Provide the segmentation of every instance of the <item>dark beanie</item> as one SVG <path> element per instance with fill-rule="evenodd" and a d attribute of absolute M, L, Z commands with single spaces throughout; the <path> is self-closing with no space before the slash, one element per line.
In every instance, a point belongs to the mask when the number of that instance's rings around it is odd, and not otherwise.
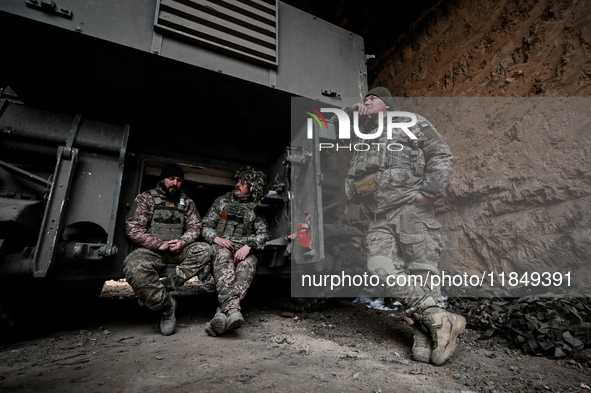
<path fill-rule="evenodd" d="M 392 109 L 396 108 L 395 107 L 394 102 L 392 98 L 392 96 L 390 92 L 387 88 L 383 87 L 376 87 L 368 92 L 365 96 L 366 97 L 370 95 L 373 95 L 378 97 L 388 105 Z"/>
<path fill-rule="evenodd" d="M 178 177 L 182 180 L 184 180 L 184 172 L 182 168 L 177 164 L 172 163 L 168 163 L 162 170 L 160 177 L 161 180 L 167 178 L 174 177 Z"/>

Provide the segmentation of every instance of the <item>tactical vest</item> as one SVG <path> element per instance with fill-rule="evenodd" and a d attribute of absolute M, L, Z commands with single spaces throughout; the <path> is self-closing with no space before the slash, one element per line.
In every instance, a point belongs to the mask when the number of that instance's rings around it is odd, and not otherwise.
<path fill-rule="evenodd" d="M 180 196 L 179 203 L 168 202 L 157 190 L 153 189 L 148 191 L 155 201 L 155 207 L 153 215 L 149 225 L 149 233 L 161 240 L 166 241 L 180 238 L 185 231 L 185 213 L 186 207 L 185 203 L 187 196 L 182 192 Z"/>
<path fill-rule="evenodd" d="M 355 150 L 348 176 L 355 179 L 362 177 L 375 172 L 389 168 L 404 168 L 409 169 L 414 176 L 422 177 L 425 165 L 424 154 L 421 149 L 414 149 L 407 146 L 403 146 L 402 150 L 398 150 L 401 145 L 393 145 L 390 150 L 386 147 L 390 144 L 384 132 L 379 138 L 378 143 L 381 145 L 371 145 L 370 150 Z"/>
<path fill-rule="evenodd" d="M 244 243 L 246 237 L 255 233 L 252 223 L 248 219 L 248 213 L 255 208 L 256 202 L 241 203 L 233 199 L 231 193 L 228 193 L 226 198 L 229 202 L 220 213 L 220 217 L 216 229 L 218 236 L 228 239 L 242 239 Z"/>

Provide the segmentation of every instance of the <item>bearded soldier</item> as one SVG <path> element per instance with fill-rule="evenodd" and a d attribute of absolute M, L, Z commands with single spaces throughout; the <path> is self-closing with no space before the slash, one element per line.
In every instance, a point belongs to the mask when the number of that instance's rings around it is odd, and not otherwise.
<path fill-rule="evenodd" d="M 269 238 L 269 231 L 264 217 L 255 213 L 254 209 L 258 201 L 262 198 L 265 179 L 265 175 L 261 172 L 248 167 L 237 172 L 234 178 L 235 182 L 234 190 L 216 199 L 203 220 L 203 229 L 202 236 L 207 242 L 213 245 L 213 272 L 218 294 L 219 306 L 213 319 L 205 325 L 205 331 L 212 336 L 217 336 L 228 330 L 240 328 L 245 322 L 241 313 L 240 302 L 246 294 L 256 270 L 257 259 L 253 252 L 262 249 L 265 243 Z"/>
<path fill-rule="evenodd" d="M 430 274 L 439 274 L 439 256 L 442 245 L 439 229 L 441 225 L 434 218 L 433 201 L 439 197 L 447 185 L 453 169 L 453 158 L 450 148 L 432 124 L 417 114 L 417 124 L 408 128 L 418 139 L 411 139 L 403 130 L 396 128 L 392 130 L 392 139 L 387 140 L 387 133 L 383 131 L 378 142 L 382 148 L 363 151 L 355 151 L 346 183 L 347 198 L 355 203 L 362 202 L 370 212 L 369 227 L 366 235 L 367 265 L 369 272 L 378 276 L 391 295 L 401 302 L 415 321 L 412 354 L 414 360 L 440 365 L 453 354 L 457 335 L 464 331 L 465 321 L 464 317 L 445 311 L 438 286 L 431 290 L 426 286 L 396 286 L 388 284 L 388 277 L 394 278 L 411 273 L 426 278 Z M 364 134 L 376 134 L 376 129 L 385 124 L 387 111 L 396 111 L 391 94 L 385 87 L 378 87 L 368 92 L 363 102 L 346 109 L 349 113 L 358 112 L 359 118 L 367 119 L 360 126 Z M 402 117 L 394 120 L 403 123 L 409 120 Z M 401 280 L 397 282 L 409 282 L 412 280 Z"/>
<path fill-rule="evenodd" d="M 163 168 L 157 187 L 142 193 L 136 197 L 126 221 L 126 232 L 128 237 L 140 246 L 130 253 L 124 261 L 124 271 L 127 281 L 133 289 L 140 304 L 160 313 L 160 329 L 162 334 L 166 336 L 173 334 L 176 328 L 176 301 L 168 292 L 179 289 L 183 283 L 195 275 L 211 261 L 212 254 L 211 245 L 196 241 L 201 232 L 201 219 L 193 200 L 181 191 L 184 175 L 182 168 L 175 164 L 168 164 Z M 169 264 L 176 264 L 175 271 L 160 281 L 159 274 Z"/>

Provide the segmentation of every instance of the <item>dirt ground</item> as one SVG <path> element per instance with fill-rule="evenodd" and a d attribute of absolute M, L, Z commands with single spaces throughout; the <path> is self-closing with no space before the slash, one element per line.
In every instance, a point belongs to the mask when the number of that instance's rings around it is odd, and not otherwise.
<path fill-rule="evenodd" d="M 522 392 L 539 391 L 562 392 L 591 392 L 590 364 L 580 364 L 572 360 L 555 360 L 525 355 L 508 347 L 498 338 L 479 340 L 480 332 L 468 329 L 459 339 L 458 348 L 450 360 L 440 367 L 411 361 L 410 356 L 412 341 L 411 331 L 400 310 L 391 311 L 368 308 L 366 304 L 352 304 L 351 299 L 341 300 L 316 311 L 296 313 L 294 317 L 282 315 L 286 310 L 268 305 L 269 288 L 258 285 L 242 304 L 246 322 L 243 328 L 220 337 L 209 337 L 202 328 L 213 315 L 216 305 L 215 294 L 208 288 L 190 282 L 174 296 L 178 299 L 178 328 L 176 334 L 165 338 L 158 333 L 155 314 L 138 306 L 135 297 L 126 282 L 106 282 L 100 298 L 87 314 L 75 309 L 54 320 L 42 319 L 36 321 L 36 336 L 0 347 L 0 392 L 161 392 L 167 390 L 182 392 L 239 392 L 262 391 L 295 392 L 334 391 L 391 392 Z"/>

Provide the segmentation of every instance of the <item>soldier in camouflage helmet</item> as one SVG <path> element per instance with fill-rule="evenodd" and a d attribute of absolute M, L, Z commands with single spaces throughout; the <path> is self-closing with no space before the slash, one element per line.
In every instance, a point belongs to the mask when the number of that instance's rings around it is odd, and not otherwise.
<path fill-rule="evenodd" d="M 160 324 L 161 333 L 166 336 L 173 334 L 176 328 L 176 300 L 168 293 L 181 287 L 184 282 L 194 276 L 210 262 L 212 257 L 211 245 L 196 241 L 201 232 L 201 219 L 193 200 L 181 191 L 184 175 L 182 168 L 175 164 L 169 164 L 163 168 L 157 187 L 142 193 L 136 197 L 126 220 L 126 232 L 128 237 L 140 246 L 130 253 L 124 261 L 124 272 L 128 283 L 132 286 L 140 304 L 160 313 Z M 176 264 L 175 272 L 161 280 L 159 274 L 169 264 Z"/>
<path fill-rule="evenodd" d="M 261 172 L 248 167 L 237 172 L 234 178 L 235 186 L 233 191 L 217 198 L 204 218 L 202 236 L 209 243 L 213 245 L 213 270 L 218 296 L 219 306 L 213 319 L 205 325 L 205 331 L 212 336 L 217 336 L 228 330 L 240 328 L 245 322 L 241 313 L 240 302 L 246 294 L 256 270 L 257 259 L 253 251 L 262 249 L 265 243 L 269 238 L 269 231 L 264 217 L 255 213 L 254 209 L 258 201 L 262 198 L 265 179 L 265 175 Z"/>
<path fill-rule="evenodd" d="M 375 148 L 367 151 L 355 151 L 346 182 L 347 198 L 355 203 L 362 203 L 371 212 L 368 231 L 366 235 L 367 265 L 370 272 L 378 276 L 391 295 L 401 302 L 415 321 L 412 356 L 414 360 L 440 365 L 451 356 L 455 349 L 457 335 L 464 331 L 465 321 L 464 317 L 445 311 L 439 288 L 388 285 L 388 276 L 439 274 L 439 255 L 443 244 L 438 230 L 441 226 L 434 217 L 433 201 L 445 190 L 453 169 L 453 157 L 449 146 L 429 121 L 417 114 L 417 124 L 408 128 L 418 139 L 410 139 L 400 128 L 393 129 L 393 139 L 387 139 L 387 133 L 383 131 L 378 142 L 382 144 L 382 149 Z M 378 87 L 368 92 L 363 102 L 346 109 L 351 114 L 356 111 L 364 122 L 359 126 L 366 135 L 374 133 L 389 110 L 397 112 L 390 92 L 385 87 Z M 395 122 L 409 122 L 406 118 L 394 118 Z M 398 142 L 390 150 L 384 146 Z"/>

